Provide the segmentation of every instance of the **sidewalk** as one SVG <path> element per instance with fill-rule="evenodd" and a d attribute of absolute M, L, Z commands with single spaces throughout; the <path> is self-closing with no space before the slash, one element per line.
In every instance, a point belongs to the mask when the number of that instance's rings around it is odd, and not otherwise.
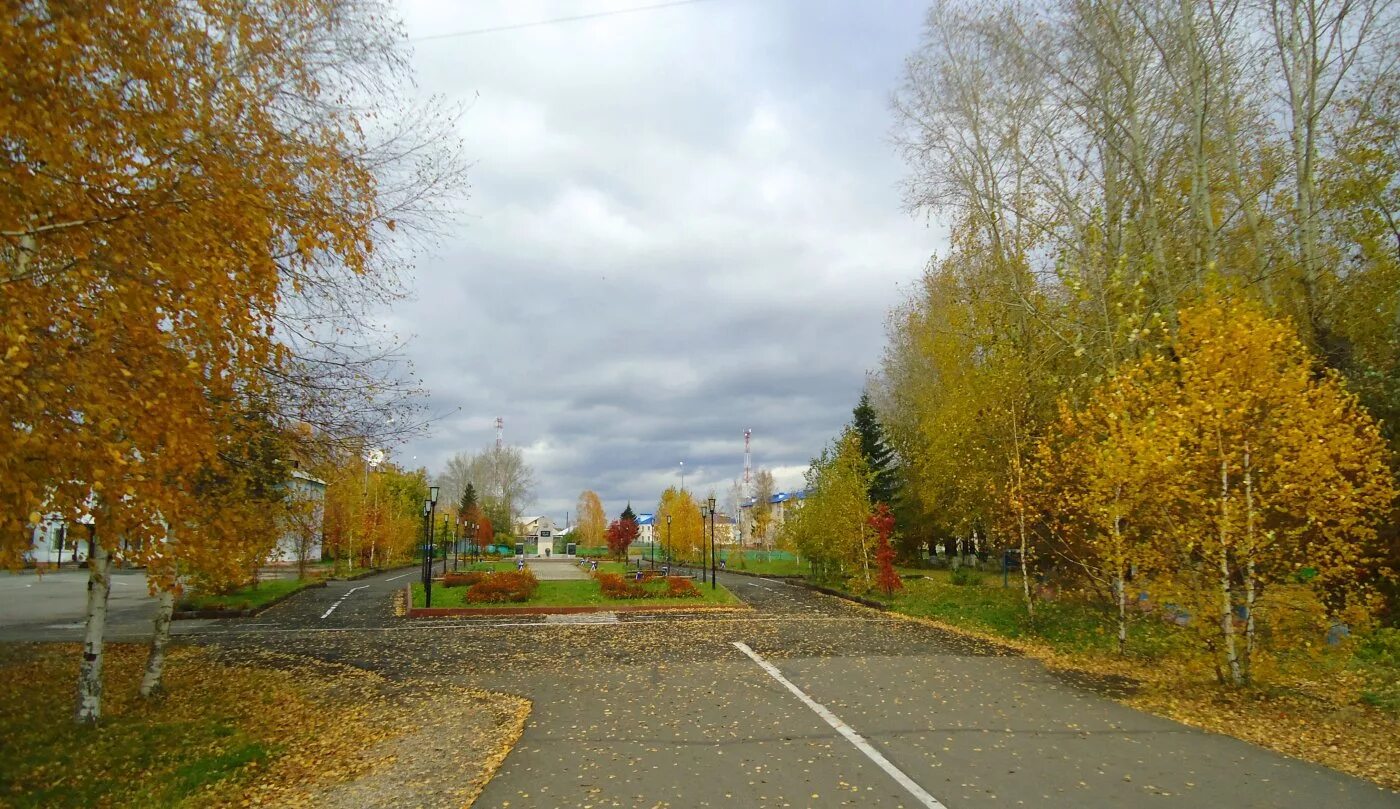
<path fill-rule="evenodd" d="M 585 580 L 589 578 L 587 571 L 576 565 L 576 560 L 565 557 L 556 559 L 530 559 L 526 561 L 527 566 L 534 574 L 541 581 Z"/>

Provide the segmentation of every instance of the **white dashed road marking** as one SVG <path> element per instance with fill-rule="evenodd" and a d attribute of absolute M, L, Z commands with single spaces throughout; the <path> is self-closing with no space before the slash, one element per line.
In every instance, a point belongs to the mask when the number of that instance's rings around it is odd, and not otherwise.
<path fill-rule="evenodd" d="M 370 585 L 362 585 L 349 590 L 326 611 L 320 618 L 324 619 L 329 616 L 343 602 L 352 594 L 356 591 L 367 588 Z"/>
<path fill-rule="evenodd" d="M 814 700 L 785 677 L 777 668 L 757 654 L 743 642 L 734 642 L 733 645 L 759 665 L 767 673 L 800 699 L 809 708 L 908 791 L 919 803 L 928 809 L 946 809 L 945 806 L 886 758 L 866 740 L 822 705 Z"/>
<path fill-rule="evenodd" d="M 387 582 L 391 582 L 405 577 L 413 574 L 413 572 L 409 572 L 384 580 Z"/>

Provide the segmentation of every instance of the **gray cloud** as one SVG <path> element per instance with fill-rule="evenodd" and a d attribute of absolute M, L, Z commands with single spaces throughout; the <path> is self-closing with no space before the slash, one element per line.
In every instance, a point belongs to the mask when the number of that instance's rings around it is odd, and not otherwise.
<path fill-rule="evenodd" d="M 437 470 L 451 453 L 491 442 L 495 415 L 505 416 L 507 440 L 523 448 L 541 483 L 533 510 L 563 516 L 584 487 L 598 490 L 611 514 L 628 501 L 649 508 L 686 461 L 688 487 L 721 492 L 742 470 L 742 430 L 753 428 L 755 464 L 775 469 L 782 487 L 800 486 L 802 467 L 848 418 L 867 369 L 878 363 L 885 312 L 939 244 L 938 235 L 899 209 L 900 166 L 888 143 L 887 98 L 918 35 L 922 3 L 768 0 L 715 0 L 650 12 L 414 44 L 419 90 L 471 105 L 461 127 L 474 168 L 463 217 L 434 255 L 421 261 L 411 282 L 415 298 L 395 308 L 389 325 L 414 337 L 408 352 L 437 412 L 455 412 L 398 455 Z M 631 0 L 455 3 L 448 0 L 409 0 L 401 6 L 410 37 L 637 5 Z"/>

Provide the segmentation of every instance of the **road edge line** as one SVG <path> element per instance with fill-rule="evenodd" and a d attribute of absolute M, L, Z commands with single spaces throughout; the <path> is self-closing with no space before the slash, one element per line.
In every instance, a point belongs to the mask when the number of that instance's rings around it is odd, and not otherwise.
<path fill-rule="evenodd" d="M 789 680 L 774 666 L 755 652 L 746 643 L 735 641 L 733 645 L 756 663 L 770 676 L 781 684 L 828 724 L 904 788 L 927 809 L 947 809 L 947 807 L 891 762 L 864 738 L 825 707 L 814 700 Z"/>
<path fill-rule="evenodd" d="M 352 588 L 342 595 L 320 618 L 323 620 L 335 611 L 338 606 L 348 598 L 352 594 L 358 590 L 367 588 L 370 585 L 363 585 Z"/>

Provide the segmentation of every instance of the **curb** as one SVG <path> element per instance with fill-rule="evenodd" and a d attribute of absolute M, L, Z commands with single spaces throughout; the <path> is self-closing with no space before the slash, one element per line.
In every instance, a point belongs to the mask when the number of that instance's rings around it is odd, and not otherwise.
<path fill-rule="evenodd" d="M 608 612 L 650 612 L 673 611 L 707 612 L 714 611 L 741 611 L 752 608 L 736 605 L 701 606 L 697 605 L 648 605 L 638 604 L 618 606 L 596 605 L 569 606 L 503 607 L 462 608 L 456 607 L 422 608 L 405 607 L 405 618 L 459 617 L 482 617 L 524 615 L 576 614 Z M 410 585 L 404 589 L 405 604 L 411 604 L 412 590 Z"/>
<path fill-rule="evenodd" d="M 353 574 L 341 577 L 326 579 L 329 581 L 355 581 L 383 573 L 395 571 L 410 568 L 419 567 L 418 563 L 410 563 L 388 568 L 376 568 L 364 570 Z"/>
<path fill-rule="evenodd" d="M 787 581 L 798 581 L 805 580 L 805 576 L 785 574 L 781 575 L 773 574 L 764 574 L 734 569 L 726 569 L 718 572 L 751 577 Z"/>
<path fill-rule="evenodd" d="M 803 581 L 800 585 L 807 589 L 881 611 L 889 611 L 889 606 L 881 602 L 835 589 Z"/>
<path fill-rule="evenodd" d="M 304 586 L 288 592 L 257 608 L 236 610 L 217 609 L 177 610 L 172 613 L 172 620 L 207 619 L 254 617 L 295 595 L 309 589 L 326 587 L 327 583 L 325 579 L 317 581 L 309 581 Z"/>

